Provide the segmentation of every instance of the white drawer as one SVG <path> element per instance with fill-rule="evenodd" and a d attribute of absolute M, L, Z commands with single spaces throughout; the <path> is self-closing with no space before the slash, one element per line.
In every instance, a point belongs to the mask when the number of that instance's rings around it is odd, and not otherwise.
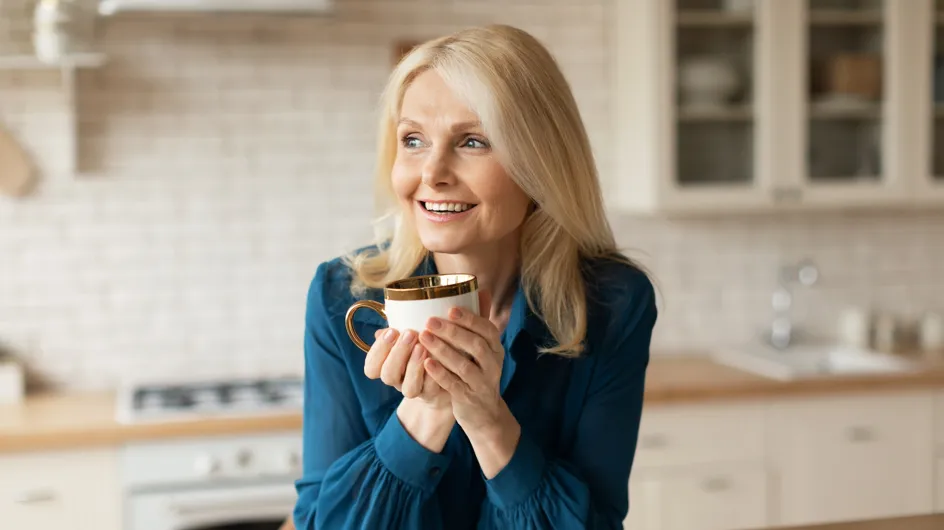
<path fill-rule="evenodd" d="M 109 450 L 96 451 L 17 453 L 0 456 L 0 512 L 3 516 L 3 527 L 45 530 L 55 528 L 75 528 L 79 520 L 82 524 L 81 528 L 93 528 L 97 530 L 119 530 L 121 522 L 121 493 L 119 479 L 117 453 Z"/>
<path fill-rule="evenodd" d="M 733 461 L 751 461 L 764 459 L 765 423 L 764 407 L 755 405 L 725 404 L 708 404 L 704 405 L 684 405 L 648 406 L 644 408 L 635 460 L 634 469 L 671 465 L 678 465 Z"/>

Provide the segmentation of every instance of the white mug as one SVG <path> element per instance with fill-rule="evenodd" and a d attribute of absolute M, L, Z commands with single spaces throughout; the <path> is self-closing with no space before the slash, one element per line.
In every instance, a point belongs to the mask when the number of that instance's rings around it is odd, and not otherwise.
<path fill-rule="evenodd" d="M 347 331 L 352 341 L 364 352 L 368 352 L 370 347 L 356 332 L 353 325 L 353 316 L 358 309 L 367 308 L 376 312 L 387 321 L 388 327 L 401 331 L 409 329 L 419 332 L 425 329 L 427 321 L 430 317 L 448 318 L 448 312 L 456 306 L 479 314 L 478 284 L 476 276 L 469 274 L 435 274 L 408 278 L 391 282 L 384 287 L 384 304 L 371 300 L 356 301 L 347 311 L 345 322 Z"/>

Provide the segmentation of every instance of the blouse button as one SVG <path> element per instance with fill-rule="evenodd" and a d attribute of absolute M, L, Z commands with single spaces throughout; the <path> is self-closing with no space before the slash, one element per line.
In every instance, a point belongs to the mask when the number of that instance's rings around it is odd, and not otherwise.
<path fill-rule="evenodd" d="M 432 467 L 429 471 L 430 476 L 434 477 L 438 475 L 440 472 L 442 470 L 438 467 Z"/>

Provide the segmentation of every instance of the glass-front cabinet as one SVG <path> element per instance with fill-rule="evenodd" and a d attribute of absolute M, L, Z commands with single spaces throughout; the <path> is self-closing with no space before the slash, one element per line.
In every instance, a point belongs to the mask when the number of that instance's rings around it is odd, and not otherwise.
<path fill-rule="evenodd" d="M 644 213 L 724 213 L 746 210 L 865 208 L 910 205 L 923 187 L 944 187 L 944 0 L 615 0 L 615 170 L 610 181 L 614 206 L 621 211 Z"/>
<path fill-rule="evenodd" d="M 936 0 L 932 8 L 933 12 L 930 25 L 931 55 L 929 74 L 930 80 L 930 89 L 928 109 L 926 115 L 930 116 L 930 128 L 931 136 L 929 144 L 929 152 L 926 158 L 928 165 L 928 178 L 924 180 L 925 187 L 922 191 L 928 192 L 924 195 L 931 200 L 944 200 L 944 0 Z"/>
<path fill-rule="evenodd" d="M 674 171 L 677 186 L 695 188 L 708 185 L 747 187 L 755 183 L 754 140 L 756 133 L 753 98 L 755 91 L 755 27 L 753 10 L 736 8 L 721 0 L 677 0 L 676 22 L 674 35 L 675 67 Z"/>
<path fill-rule="evenodd" d="M 811 182 L 836 183 L 858 182 L 873 183 L 881 180 L 884 173 L 882 141 L 885 125 L 883 110 L 887 95 L 883 89 L 883 64 L 887 64 L 883 40 L 884 21 L 882 5 L 886 0 L 808 0 L 808 88 L 806 173 Z"/>

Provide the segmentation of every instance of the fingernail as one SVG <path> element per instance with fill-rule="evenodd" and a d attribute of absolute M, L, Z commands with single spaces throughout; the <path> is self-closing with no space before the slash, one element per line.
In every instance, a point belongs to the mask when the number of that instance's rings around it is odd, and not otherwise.
<path fill-rule="evenodd" d="M 431 333 L 427 331 L 423 331 L 420 336 L 421 340 L 428 343 L 434 343 L 436 340 L 436 336 Z"/>
<path fill-rule="evenodd" d="M 441 321 L 437 318 L 433 317 L 428 320 L 427 325 L 428 329 L 439 329 L 443 326 L 442 325 Z"/>
<path fill-rule="evenodd" d="M 413 329 L 409 329 L 404 332 L 404 333 L 402 337 L 404 341 L 408 343 L 412 343 L 415 339 L 416 337 L 416 333 Z"/>
<path fill-rule="evenodd" d="M 463 313 L 461 309 L 459 308 L 452 308 L 449 313 L 449 317 L 453 319 L 458 319 L 462 317 Z"/>
<path fill-rule="evenodd" d="M 395 330 L 391 328 L 387 330 L 384 334 L 384 339 L 388 342 L 393 342 L 396 338 L 396 330 Z"/>
<path fill-rule="evenodd" d="M 412 357 L 414 361 L 418 361 L 422 359 L 423 349 L 421 345 L 417 344 L 413 349 L 412 353 Z"/>

